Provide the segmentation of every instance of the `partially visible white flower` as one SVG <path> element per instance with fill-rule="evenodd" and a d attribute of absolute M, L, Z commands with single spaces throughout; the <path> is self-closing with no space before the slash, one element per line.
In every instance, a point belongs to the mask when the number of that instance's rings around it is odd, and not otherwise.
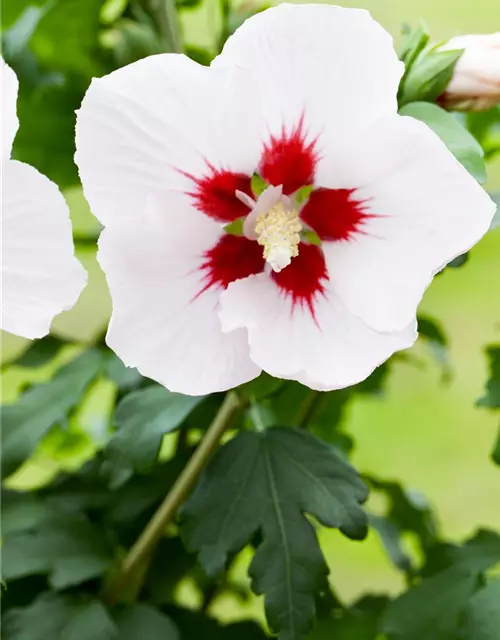
<path fill-rule="evenodd" d="M 16 109 L 18 82 L 14 71 L 1 59 L 2 100 L 2 142 L 1 146 L 2 180 L 2 243 L 1 276 L 2 293 L 1 308 L 1 328 L 11 333 L 28 338 L 40 338 L 48 333 L 54 316 L 74 305 L 86 283 L 86 272 L 74 256 L 71 225 L 68 208 L 62 195 L 56 185 L 30 165 L 10 159 L 11 149 L 18 127 Z"/>
<path fill-rule="evenodd" d="M 463 53 L 456 65 L 452 79 L 440 101 L 447 108 L 458 110 L 472 110 L 479 111 L 491 108 L 500 101 L 500 32 L 492 34 L 464 35 L 453 38 L 442 47 L 443 50 L 464 49 Z"/>
<path fill-rule="evenodd" d="M 152 56 L 92 82 L 77 117 L 77 160 L 85 194 L 94 213 L 105 227 L 99 242 L 99 259 L 108 280 L 114 309 L 106 341 L 126 363 L 174 391 L 198 395 L 237 386 L 264 371 L 324 391 L 359 383 L 396 351 L 410 347 L 416 339 L 416 310 L 423 293 L 437 271 L 480 239 L 489 227 L 495 208 L 488 196 L 426 125 L 412 118 L 398 115 L 397 92 L 404 69 L 395 52 L 391 37 L 364 11 L 321 5 L 280 5 L 248 19 L 229 40 L 209 69 L 175 53 Z M 251 188 L 254 172 L 270 185 L 255 198 Z M 244 234 L 232 236 L 226 227 L 234 223 Z"/>

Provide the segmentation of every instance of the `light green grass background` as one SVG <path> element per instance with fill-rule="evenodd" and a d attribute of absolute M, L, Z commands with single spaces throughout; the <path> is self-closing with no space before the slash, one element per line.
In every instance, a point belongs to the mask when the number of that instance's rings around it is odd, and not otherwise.
<path fill-rule="evenodd" d="M 500 228 L 491 233 L 473 250 L 469 263 L 462 269 L 448 271 L 436 279 L 426 294 L 420 310 L 440 320 L 449 335 L 454 375 L 449 385 L 443 385 L 439 369 L 422 346 L 417 345 L 414 352 L 422 361 L 422 368 L 402 363 L 394 367 L 385 399 L 359 399 L 350 409 L 345 427 L 358 439 L 353 461 L 359 470 L 401 482 L 425 494 L 438 510 L 445 535 L 459 540 L 480 526 L 500 527 L 500 469 L 490 462 L 489 455 L 499 423 L 498 415 L 474 408 L 475 400 L 481 395 L 486 377 L 486 364 L 482 350 L 487 343 L 500 340 Z M 423 17 L 435 40 L 461 33 L 500 31 L 500 0 L 477 0 L 461 4 L 454 0 L 345 0 L 338 4 L 367 8 L 396 37 L 403 22 L 413 23 Z M 403 585 L 400 575 L 390 567 L 375 535 L 362 545 L 347 541 L 334 532 L 324 531 L 320 536 L 332 571 L 331 580 L 342 596 L 349 599 L 364 591 L 399 590 Z M 55 329 L 65 335 L 86 341 L 105 327 L 109 310 L 109 301 L 104 280 L 91 252 L 87 251 L 80 256 L 90 273 L 90 284 L 73 311 L 61 315 L 55 322 Z M 189 14 L 184 22 L 186 41 L 192 44 L 211 45 L 218 21 L 211 3 Z M 89 230 L 96 224 L 88 213 L 78 189 L 67 193 L 77 230 Z M 242 612 L 258 614 L 261 610 L 260 598 L 243 608 L 229 597 L 215 603 L 215 612 L 225 618 L 241 617 Z M 16 389 L 27 377 L 22 371 L 9 371 L 4 380 L 4 400 L 13 399 Z M 8 336 L 4 342 L 4 360 L 22 347 L 23 342 Z M 500 160 L 491 167 L 488 188 L 500 190 L 500 164 Z M 239 579 L 244 579 L 244 566 L 248 559 L 244 557 L 236 572 Z M 186 601 L 192 601 L 194 591 L 187 585 L 183 591 Z"/>

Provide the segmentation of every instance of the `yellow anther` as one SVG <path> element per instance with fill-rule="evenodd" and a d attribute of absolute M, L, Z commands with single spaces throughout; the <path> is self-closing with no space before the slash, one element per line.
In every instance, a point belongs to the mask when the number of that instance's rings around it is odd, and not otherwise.
<path fill-rule="evenodd" d="M 290 264 L 292 258 L 297 256 L 302 226 L 298 215 L 298 211 L 294 209 L 287 209 L 281 201 L 272 208 L 257 217 L 255 228 L 258 243 L 264 247 L 264 257 L 275 272 L 279 272 Z"/>

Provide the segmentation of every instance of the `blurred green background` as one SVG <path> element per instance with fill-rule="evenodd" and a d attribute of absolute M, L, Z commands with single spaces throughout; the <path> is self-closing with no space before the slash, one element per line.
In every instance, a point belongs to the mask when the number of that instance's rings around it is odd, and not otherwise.
<path fill-rule="evenodd" d="M 395 479 L 426 495 L 440 515 L 444 534 L 453 539 L 460 539 L 480 526 L 500 527 L 500 471 L 488 459 L 498 426 L 498 417 L 474 406 L 483 389 L 486 377 L 485 344 L 500 340 L 500 231 L 491 232 L 472 252 L 469 262 L 459 270 L 448 270 L 437 278 L 426 294 L 420 311 L 438 319 L 449 336 L 452 378 L 444 382 L 441 369 L 423 345 L 417 345 L 412 352 L 416 360 L 394 364 L 385 398 L 358 397 L 350 406 L 345 429 L 356 437 L 357 447 L 352 460 L 360 471 Z M 423 17 L 435 41 L 457 34 L 500 30 L 500 6 L 498 0 L 478 0 L 468 3 L 458 3 L 454 0 L 345 0 L 337 4 L 367 8 L 397 38 L 403 22 L 413 24 Z M 322 545 L 333 572 L 332 578 L 340 594 L 350 598 L 367 590 L 396 592 L 403 588 L 402 577 L 389 564 L 378 540 L 373 534 L 365 545 L 354 544 L 333 531 L 322 530 Z M 89 341 L 103 331 L 108 319 L 110 306 L 104 278 L 95 260 L 94 248 L 79 249 L 79 256 L 89 273 L 89 284 L 75 309 L 56 318 L 54 332 L 76 340 Z M 211 0 L 183 15 L 184 38 L 189 45 L 212 46 L 217 38 L 218 14 Z M 76 234 L 94 232 L 97 228 L 78 187 L 64 191 L 71 209 Z M 33 464 L 19 472 L 16 477 L 17 486 L 29 486 L 54 472 L 58 462 L 39 451 Z M 31 375 L 40 379 L 48 375 L 48 370 L 33 371 L 11 368 L 3 377 L 3 402 L 12 401 Z M 243 605 L 249 613 L 261 611 L 260 598 L 245 606 L 228 596 L 215 602 L 217 614 L 224 619 L 239 618 Z M 106 407 L 107 389 L 100 389 L 89 406 L 87 422 L 90 432 L 97 433 Z M 2 359 L 7 360 L 24 348 L 24 340 L 3 335 Z M 500 160 L 490 164 L 488 190 L 500 190 Z M 237 578 L 245 581 L 244 559 L 235 570 Z M 3 12 L 5 17 L 17 0 L 4 0 Z M 188 602 L 194 595 L 187 584 L 183 598 Z"/>

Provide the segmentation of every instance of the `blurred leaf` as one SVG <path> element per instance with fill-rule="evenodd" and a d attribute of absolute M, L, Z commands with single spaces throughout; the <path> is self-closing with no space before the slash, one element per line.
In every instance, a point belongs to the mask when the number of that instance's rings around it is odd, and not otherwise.
<path fill-rule="evenodd" d="M 191 45 L 187 45 L 185 48 L 185 54 L 189 57 L 196 62 L 205 66 L 210 66 L 212 60 L 214 56 L 211 52 L 206 49 L 197 46 Z"/>
<path fill-rule="evenodd" d="M 111 24 L 116 20 L 123 14 L 127 7 L 129 0 L 104 0 L 100 12 L 100 19 L 102 23 L 107 24 Z"/>
<path fill-rule="evenodd" d="M 500 192 L 490 194 L 493 200 L 497 205 L 497 210 L 493 218 L 490 228 L 490 230 L 492 230 L 500 227 Z"/>
<path fill-rule="evenodd" d="M 155 604 L 165 603 L 173 600 L 173 592 L 178 583 L 196 564 L 196 556 L 185 549 L 180 537 L 174 537 L 172 538 L 165 538 L 160 541 L 154 552 L 144 583 L 147 588 L 148 594 L 148 599 Z"/>
<path fill-rule="evenodd" d="M 28 493 L 20 493 L 2 490 L 2 536 L 8 536 L 19 532 L 36 529 L 37 527 L 50 520 L 54 515 L 54 510 L 46 502 L 36 495 Z"/>
<path fill-rule="evenodd" d="M 458 618 L 477 586 L 477 575 L 453 567 L 433 577 L 424 579 L 388 605 L 383 624 L 383 630 L 391 640 L 455 640 L 458 630 Z"/>
<path fill-rule="evenodd" d="M 18 357 L 15 360 L 5 363 L 9 366 L 17 366 L 25 368 L 36 368 L 41 367 L 53 360 L 67 343 L 54 336 L 49 335 L 41 339 L 31 341 L 27 349 Z"/>
<path fill-rule="evenodd" d="M 199 558 L 208 575 L 216 575 L 223 567 L 229 553 L 239 551 L 259 527 L 265 540 L 258 548 L 250 568 L 254 592 L 264 594 L 270 626 L 281 633 L 281 640 L 305 638 L 314 616 L 314 594 L 322 584 L 328 571 L 310 523 L 304 517 L 304 512 L 311 514 L 326 526 L 339 528 L 348 537 L 360 539 L 366 535 L 367 523 L 365 514 L 359 504 L 367 498 L 367 491 L 355 470 L 337 455 L 333 449 L 310 434 L 296 429 L 279 427 L 260 432 L 243 432 L 220 449 L 209 464 L 195 492 L 183 509 L 182 533 L 190 549 L 199 551 Z"/>
<path fill-rule="evenodd" d="M 53 4 L 55 0 L 51 0 L 43 6 L 27 6 L 14 24 L 7 30 L 3 32 L 2 37 L 3 55 L 7 60 L 18 57 L 27 46 L 41 19 L 46 12 Z"/>
<path fill-rule="evenodd" d="M 405 76 L 406 76 L 417 58 L 427 45 L 430 38 L 426 25 L 422 21 L 413 29 L 408 29 L 406 33 L 401 47 L 399 53 L 399 58 L 405 63 Z"/>
<path fill-rule="evenodd" d="M 264 372 L 262 372 L 258 377 L 251 381 L 242 385 L 238 388 L 238 392 L 244 397 L 249 400 L 263 400 L 275 394 L 285 383 L 285 381 L 281 379 L 275 378 Z"/>
<path fill-rule="evenodd" d="M 468 640 L 499 640 L 500 636 L 500 580 L 495 580 L 475 594 L 469 602 L 465 610 L 464 624 L 465 638 Z"/>
<path fill-rule="evenodd" d="M 153 26 L 147 23 L 140 23 L 127 18 L 123 18 L 113 25 L 113 27 L 102 33 L 101 38 L 102 45 L 112 56 L 117 67 L 125 66 L 148 56 L 165 52 L 164 47 L 158 35 Z"/>
<path fill-rule="evenodd" d="M 165 609 L 175 622 L 179 629 L 183 640 L 266 640 L 268 637 L 260 627 L 255 622 L 247 621 L 236 622 L 231 624 L 224 625 L 214 618 L 207 616 L 202 612 L 170 605 Z"/>
<path fill-rule="evenodd" d="M 489 378 L 486 387 L 486 394 L 477 401 L 477 405 L 483 407 L 493 408 L 495 409 L 500 408 L 500 345 L 491 345 L 486 348 L 486 352 L 489 365 Z"/>
<path fill-rule="evenodd" d="M 450 268 L 454 269 L 459 268 L 463 266 L 468 262 L 469 258 L 469 252 L 460 255 L 455 258 L 446 265 L 446 268 Z M 441 273 L 443 272 L 438 272 Z"/>
<path fill-rule="evenodd" d="M 58 640 L 111 640 L 116 638 L 118 640 L 117 629 L 113 621 L 108 612 L 101 602 L 94 600 L 75 605 L 70 619 L 61 631 Z"/>
<path fill-rule="evenodd" d="M 402 531 L 398 525 L 387 517 L 372 515 L 370 517 L 370 524 L 377 532 L 391 561 L 397 568 L 406 573 L 413 573 L 412 563 L 410 558 L 403 548 L 401 536 Z"/>
<path fill-rule="evenodd" d="M 466 116 L 467 127 L 471 133 L 479 142 L 484 149 L 485 155 L 488 159 L 492 158 L 496 153 L 500 152 L 500 104 L 487 111 L 483 112 L 469 112 Z"/>
<path fill-rule="evenodd" d="M 500 466 L 500 426 L 497 433 L 497 436 L 492 453 L 491 452 L 491 457 L 494 463 Z"/>
<path fill-rule="evenodd" d="M 53 74 L 49 76 L 43 76 L 31 80 L 31 84 L 20 74 L 20 89 L 17 107 L 20 124 L 20 128 L 16 136 L 13 149 L 13 157 L 34 166 L 45 175 L 62 187 L 70 186 L 79 183 L 78 174 L 73 158 L 75 150 L 74 141 L 74 132 L 76 120 L 75 112 L 79 108 L 88 83 L 75 76 L 63 76 Z"/>
<path fill-rule="evenodd" d="M 385 494 L 389 501 L 388 509 L 385 517 L 397 526 L 400 532 L 411 532 L 416 534 L 418 538 L 423 551 L 425 551 L 436 544 L 438 537 L 438 526 L 433 512 L 424 496 L 418 493 L 404 488 L 397 482 L 386 481 L 378 479 L 372 476 L 368 476 L 368 481 L 372 488 Z"/>
<path fill-rule="evenodd" d="M 418 318 L 418 335 L 426 341 L 436 361 L 443 371 L 443 378 L 448 379 L 451 375 L 451 368 L 448 353 L 448 339 L 442 327 L 434 320 L 426 316 L 419 315 Z"/>
<path fill-rule="evenodd" d="M 454 116 L 436 105 L 424 102 L 413 102 L 400 109 L 400 114 L 412 117 L 425 123 L 438 135 L 450 151 L 472 176 L 481 183 L 486 181 L 486 170 L 484 160 L 484 153 L 479 143 L 460 123 Z"/>
<path fill-rule="evenodd" d="M 98 36 L 100 24 L 99 16 L 103 0 L 57 0 L 43 15 L 31 40 L 30 47 L 37 57 L 41 65 L 57 71 L 76 73 L 89 79 L 94 76 L 101 75 L 106 71 L 99 58 Z"/>
<path fill-rule="evenodd" d="M 118 636 L 119 640 L 138 640 L 143 638 L 149 640 L 179 640 L 180 636 L 176 627 L 170 618 L 153 607 L 147 604 L 139 603 L 128 607 L 120 612 L 115 616 L 115 620 L 118 631 Z"/>
<path fill-rule="evenodd" d="M 28 607 L 9 610 L 3 618 L 2 636 L 4 640 L 46 640 L 59 638 L 62 630 L 71 619 L 73 612 L 73 607 L 68 599 L 53 593 L 45 593 L 40 596 Z"/>
<path fill-rule="evenodd" d="M 4 617 L 3 639 L 8 640 L 113 640 L 137 640 L 141 638 L 149 640 L 179 640 L 178 631 L 169 617 L 147 604 L 134 604 L 120 609 L 111 616 L 103 604 L 96 600 L 86 601 L 45 592 L 29 606 L 10 610 Z"/>
<path fill-rule="evenodd" d="M 142 383 L 144 379 L 138 371 L 134 368 L 127 367 L 118 356 L 112 352 L 107 353 L 108 358 L 106 366 L 106 374 L 117 386 L 119 391 L 130 391 L 134 389 Z"/>
<path fill-rule="evenodd" d="M 62 589 L 85 581 L 103 574 L 110 566 L 112 559 L 111 549 L 104 535 L 103 530 L 78 514 L 72 515 L 59 512 L 46 503 L 46 514 L 39 513 L 37 519 L 30 519 L 28 513 L 24 519 L 24 526 L 6 533 L 3 540 L 3 552 L 2 575 L 6 581 L 22 578 L 27 575 L 48 573 L 50 584 L 56 589 Z M 30 510 L 30 501 L 24 501 L 25 510 Z"/>
<path fill-rule="evenodd" d="M 441 51 L 433 47 L 422 50 L 403 79 L 398 96 L 399 105 L 403 106 L 413 102 L 433 102 L 444 92 L 452 77 L 455 66 L 464 50 L 453 50 Z"/>
<path fill-rule="evenodd" d="M 145 469 L 151 466 L 157 457 L 160 447 L 163 435 L 176 429 L 196 406 L 202 401 L 204 397 L 192 397 L 170 392 L 158 385 L 132 392 L 121 401 L 116 412 L 116 421 L 118 428 L 111 438 L 106 451 L 110 456 L 136 468 Z"/>
<path fill-rule="evenodd" d="M 25 11 L 30 7 L 41 7 L 50 0 L 5 0 L 0 4 L 1 12 L 1 28 L 3 33 L 14 25 L 20 18 Z"/>
<path fill-rule="evenodd" d="M 448 553 L 448 560 L 452 565 L 460 570 L 474 572 L 478 574 L 487 570 L 500 562 L 500 534 L 491 530 L 480 529 L 475 535 L 460 546 L 452 547 Z"/>
<path fill-rule="evenodd" d="M 77 404 L 87 388 L 100 372 L 102 361 L 101 355 L 97 350 L 89 349 L 57 372 L 51 381 L 36 386 L 24 393 L 16 404 L 1 407 L 2 431 L 2 476 L 6 477 L 12 474 L 32 453 L 39 442 L 51 427 L 66 420 L 70 412 Z"/>
<path fill-rule="evenodd" d="M 380 636 L 378 634 L 381 618 L 389 600 L 384 596 L 364 596 L 349 608 L 334 612 L 330 617 L 322 617 L 316 623 L 308 640 L 374 640 Z"/>

